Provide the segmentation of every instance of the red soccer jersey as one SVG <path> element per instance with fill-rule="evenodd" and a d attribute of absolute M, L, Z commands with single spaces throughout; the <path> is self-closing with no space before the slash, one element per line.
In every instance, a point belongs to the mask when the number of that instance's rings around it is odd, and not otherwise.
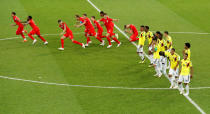
<path fill-rule="evenodd" d="M 38 27 L 32 19 L 28 21 L 29 25 L 34 29 L 40 29 Z"/>
<path fill-rule="evenodd" d="M 95 19 L 94 23 L 98 30 L 103 30 L 103 29 L 99 23 L 99 21 L 98 23 Z"/>
<path fill-rule="evenodd" d="M 108 17 L 105 19 L 107 23 L 108 28 L 109 27 L 110 28 L 114 27 L 113 19 L 112 19 Z"/>
<path fill-rule="evenodd" d="M 80 17 L 79 20 L 82 24 L 84 22 L 84 18 Z"/>
<path fill-rule="evenodd" d="M 135 26 L 131 24 L 130 27 L 131 31 L 132 30 L 134 34 L 138 33 L 138 31 Z"/>
<path fill-rule="evenodd" d="M 63 22 L 61 25 L 59 25 L 60 28 L 64 30 L 65 26 L 66 28 L 66 33 L 71 33 L 72 32 L 66 24 L 66 23 Z"/>
<path fill-rule="evenodd" d="M 94 29 L 94 28 L 89 18 L 85 18 L 87 19 L 84 19 L 86 29 Z"/>
<path fill-rule="evenodd" d="M 20 20 L 17 16 L 13 16 L 13 19 L 16 24 L 16 25 L 20 26 L 24 26 L 23 25 L 20 21 Z"/>
<path fill-rule="evenodd" d="M 107 28 L 108 28 L 108 24 L 106 19 L 105 18 L 101 18 L 99 21 L 103 22 L 106 27 Z"/>

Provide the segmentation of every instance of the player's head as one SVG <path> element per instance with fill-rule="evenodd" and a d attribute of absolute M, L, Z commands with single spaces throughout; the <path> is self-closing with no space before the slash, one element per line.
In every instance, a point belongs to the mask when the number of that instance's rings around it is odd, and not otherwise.
<path fill-rule="evenodd" d="M 169 34 L 169 32 L 168 31 L 164 31 L 164 36 L 168 36 Z"/>
<path fill-rule="evenodd" d="M 61 24 L 62 22 L 63 21 L 59 19 L 58 22 L 58 24 Z"/>
<path fill-rule="evenodd" d="M 170 52 L 172 56 L 173 54 L 174 56 L 175 50 L 175 48 L 172 48 Z"/>
<path fill-rule="evenodd" d="M 185 49 L 189 49 L 191 47 L 190 43 L 185 43 Z"/>
<path fill-rule="evenodd" d="M 159 53 L 160 56 L 165 56 L 165 52 L 161 51 Z"/>
<path fill-rule="evenodd" d="M 160 31 L 156 31 L 155 36 L 158 37 L 160 37 L 158 36 L 162 33 Z"/>
<path fill-rule="evenodd" d="M 75 15 L 76 20 L 79 20 L 80 18 L 80 16 L 79 15 Z"/>
<path fill-rule="evenodd" d="M 104 13 L 104 17 L 107 18 L 108 16 L 108 14 L 106 13 Z"/>
<path fill-rule="evenodd" d="M 161 41 L 163 39 L 163 35 L 164 34 L 160 33 L 159 32 L 158 37 Z"/>
<path fill-rule="evenodd" d="M 95 20 L 95 16 L 91 16 L 91 20 L 94 21 Z"/>
<path fill-rule="evenodd" d="M 153 38 L 153 43 L 156 44 L 157 42 L 157 37 Z"/>
<path fill-rule="evenodd" d="M 32 16 L 28 16 L 27 21 L 28 19 L 28 21 L 32 19 Z"/>
<path fill-rule="evenodd" d="M 124 25 L 124 29 L 128 29 L 130 25 L 128 24 L 126 25 Z"/>
<path fill-rule="evenodd" d="M 17 14 L 14 12 L 12 12 L 11 15 L 14 16 Z"/>
<path fill-rule="evenodd" d="M 148 32 L 149 30 L 149 26 L 145 26 L 145 32 Z"/>
<path fill-rule="evenodd" d="M 186 60 L 188 58 L 188 54 L 186 52 L 184 55 L 184 59 Z"/>
<path fill-rule="evenodd" d="M 144 31 L 145 30 L 145 26 L 143 25 L 140 26 L 140 31 Z"/>
<path fill-rule="evenodd" d="M 104 11 L 101 11 L 100 14 L 101 17 L 104 17 Z"/>
<path fill-rule="evenodd" d="M 87 16 L 87 14 L 83 14 L 83 18 L 86 18 Z"/>

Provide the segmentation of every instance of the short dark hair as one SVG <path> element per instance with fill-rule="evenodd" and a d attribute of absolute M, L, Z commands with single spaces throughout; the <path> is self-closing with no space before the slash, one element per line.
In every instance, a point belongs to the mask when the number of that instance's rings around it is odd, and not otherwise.
<path fill-rule="evenodd" d="M 100 14 L 104 14 L 104 11 L 100 11 Z"/>
<path fill-rule="evenodd" d="M 142 27 L 146 27 L 143 25 L 139 26 Z"/>
<path fill-rule="evenodd" d="M 79 15 L 75 15 L 75 17 L 79 18 L 80 16 Z"/>
<path fill-rule="evenodd" d="M 87 16 L 87 14 L 83 14 L 83 16 Z"/>
<path fill-rule="evenodd" d="M 126 29 L 126 26 L 128 25 L 124 25 L 124 29 Z"/>
<path fill-rule="evenodd" d="M 59 19 L 58 22 L 59 23 L 63 20 Z"/>
<path fill-rule="evenodd" d="M 174 51 L 175 51 L 175 48 L 170 49 Z"/>
<path fill-rule="evenodd" d="M 16 15 L 16 13 L 14 12 L 11 13 L 14 15 Z"/>
<path fill-rule="evenodd" d="M 161 32 L 160 31 L 156 31 L 156 34 L 161 34 Z"/>
<path fill-rule="evenodd" d="M 157 41 L 157 37 L 155 37 L 154 36 L 153 41 Z"/>
<path fill-rule="evenodd" d="M 149 26 L 145 26 L 145 28 L 149 30 Z"/>
<path fill-rule="evenodd" d="M 188 56 L 188 53 L 185 53 L 186 56 Z"/>
<path fill-rule="evenodd" d="M 168 35 L 170 33 L 168 31 L 164 31 L 164 33 Z"/>
<path fill-rule="evenodd" d="M 91 16 L 91 17 L 95 19 L 95 16 Z"/>
<path fill-rule="evenodd" d="M 29 19 L 32 19 L 32 16 L 28 16 Z"/>
<path fill-rule="evenodd" d="M 185 46 L 189 48 L 191 47 L 190 43 L 185 43 Z"/>
<path fill-rule="evenodd" d="M 103 15 L 107 15 L 107 13 L 103 13 Z"/>
<path fill-rule="evenodd" d="M 165 56 L 165 52 L 161 51 L 160 50 L 159 55 L 164 56 Z"/>

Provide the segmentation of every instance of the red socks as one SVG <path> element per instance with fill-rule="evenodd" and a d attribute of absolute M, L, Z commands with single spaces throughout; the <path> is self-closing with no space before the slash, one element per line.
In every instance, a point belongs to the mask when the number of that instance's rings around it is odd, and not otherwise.
<path fill-rule="evenodd" d="M 116 38 L 114 36 L 113 40 L 119 44 L 120 44 L 120 41 Z"/>
<path fill-rule="evenodd" d="M 45 42 L 46 40 L 41 36 L 39 36 L 42 41 Z"/>
<path fill-rule="evenodd" d="M 24 40 L 25 38 L 25 37 L 23 33 L 19 34 L 21 35 Z"/>
<path fill-rule="evenodd" d="M 79 42 L 74 40 L 73 43 L 78 44 L 82 46 L 83 44 Z"/>
<path fill-rule="evenodd" d="M 28 34 L 29 37 L 33 40 L 35 40 L 31 34 Z"/>
<path fill-rule="evenodd" d="M 102 39 L 99 37 L 96 38 L 101 42 L 102 42 Z"/>
<path fill-rule="evenodd" d="M 61 45 L 63 49 L 64 47 L 64 39 L 61 39 Z"/>
<path fill-rule="evenodd" d="M 106 37 L 109 43 L 109 45 L 113 45 L 111 43 L 111 39 L 108 37 Z"/>
<path fill-rule="evenodd" d="M 91 41 L 89 36 L 88 38 L 87 36 L 87 44 Z"/>

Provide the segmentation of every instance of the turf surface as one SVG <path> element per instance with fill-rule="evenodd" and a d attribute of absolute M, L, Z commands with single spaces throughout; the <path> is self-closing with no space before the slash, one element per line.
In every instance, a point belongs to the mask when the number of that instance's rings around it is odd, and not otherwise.
<path fill-rule="evenodd" d="M 0 75 L 5 76 L 34 80 L 49 82 L 64 83 L 75 85 L 104 86 L 110 86 L 142 88 L 165 88 L 169 87 L 169 83 L 167 79 L 163 77 L 159 79 L 153 77 L 154 70 L 148 67 L 149 61 L 142 65 L 138 64 L 139 58 L 136 54 L 136 49 L 123 35 L 119 34 L 123 45 L 119 48 L 116 48 L 116 44 L 110 49 L 98 46 L 99 42 L 93 38 L 93 43 L 89 48 L 83 49 L 79 46 L 72 43 L 67 38 L 65 41 L 65 51 L 61 52 L 56 49 L 60 46 L 59 36 L 44 36 L 49 42 L 49 46 L 44 46 L 40 39 L 36 45 L 31 45 L 32 41 L 30 40 L 26 43 L 22 43 L 22 39 L 4 40 L 0 40 L 1 57 L 0 58 Z M 134 90 L 106 89 L 71 87 L 38 84 L 4 79 L 0 79 L 0 86 L 1 90 L 0 95 L 0 113 L 5 114 L 61 114 L 78 114 L 87 113 L 89 114 L 126 113 L 199 113 L 193 105 L 182 96 L 180 96 L 177 90 Z M 106 11 L 111 17 L 120 19 L 120 22 L 116 24 L 122 29 L 124 24 L 147 25 L 154 31 L 159 30 L 163 31 L 166 30 L 174 32 L 206 32 L 210 29 L 208 19 L 210 17 L 209 6 L 210 2 L 206 0 L 197 1 L 193 0 L 185 0 L 185 2 L 178 0 L 131 0 L 127 1 L 123 0 L 92 0 L 100 9 Z M 69 25 L 75 36 L 77 41 L 85 42 L 85 38 L 83 34 L 84 28 L 76 28 L 72 26 L 76 23 L 73 15 L 87 13 L 89 16 L 96 15 L 98 19 L 98 12 L 85 0 L 64 0 L 60 1 L 54 0 L 29 0 L 0 0 L 0 11 L 1 15 L 0 22 L 0 37 L 1 39 L 15 36 L 16 27 L 11 27 L 12 21 L 10 14 L 14 10 L 21 19 L 25 20 L 28 15 L 32 15 L 36 23 L 40 28 L 42 34 L 58 34 L 62 31 L 58 27 L 57 20 L 61 19 Z M 197 87 L 210 86 L 208 78 L 210 74 L 208 71 L 210 65 L 208 50 L 209 35 L 187 34 L 172 34 L 174 46 L 180 55 L 185 42 L 190 42 L 192 45 L 192 59 L 195 71 L 194 78 L 190 87 Z M 190 96 L 205 112 L 210 113 L 209 103 L 210 95 L 210 90 L 192 90 Z M 25 28 L 30 31 L 30 27 Z"/>

